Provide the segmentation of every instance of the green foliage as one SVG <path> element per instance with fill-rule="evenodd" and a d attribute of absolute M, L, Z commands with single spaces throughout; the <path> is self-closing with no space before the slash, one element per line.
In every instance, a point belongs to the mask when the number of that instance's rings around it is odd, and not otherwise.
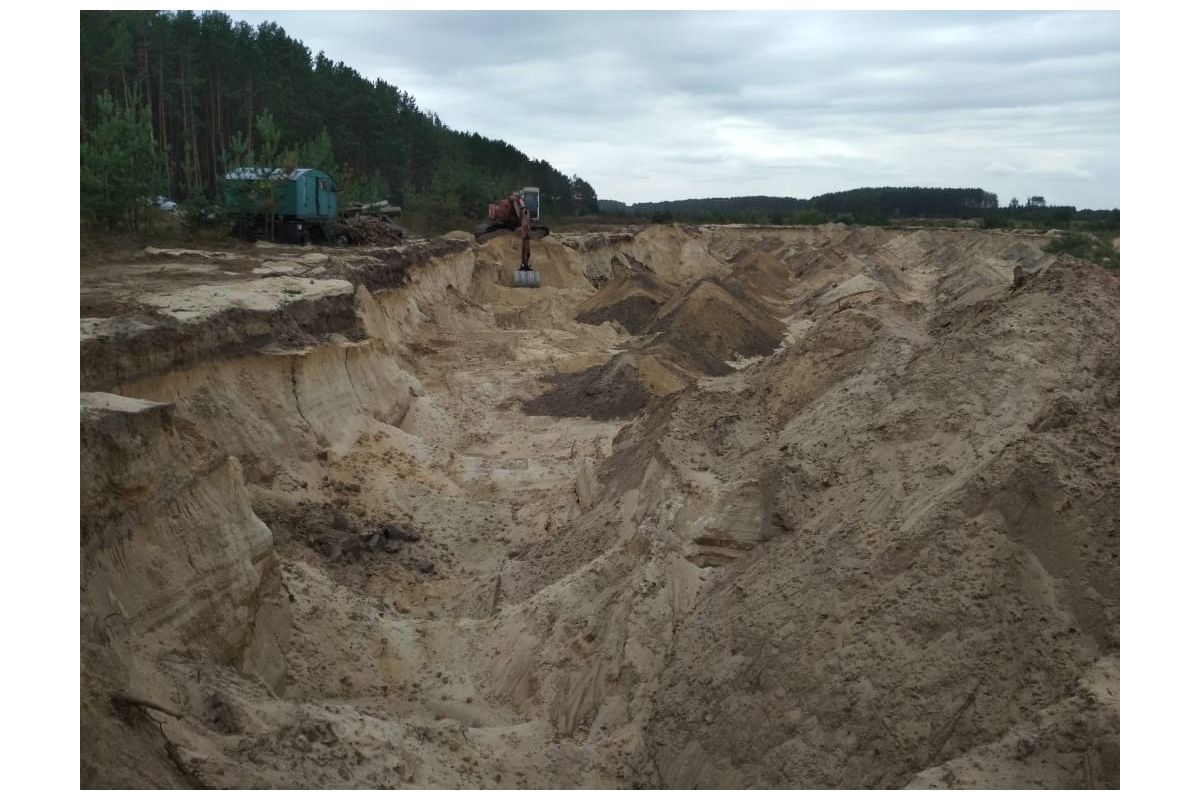
<path fill-rule="evenodd" d="M 691 224 L 725 224 L 729 223 L 775 225 L 813 225 L 828 222 L 828 215 L 809 206 L 808 201 L 787 197 L 749 196 L 743 197 L 694 199 L 673 201 L 638 203 L 630 205 L 614 200 L 598 200 L 596 213 L 635 221 L 668 224 L 675 222 Z"/>
<path fill-rule="evenodd" d="M 1107 210 L 1077 209 L 1072 206 L 1047 205 L 1042 197 L 1036 196 L 1024 205 L 1010 203 L 1007 207 L 985 216 L 985 226 L 1007 228 L 1031 228 L 1039 230 L 1060 229 L 1075 229 L 1109 233 L 1115 236 L 1119 231 L 1119 209 Z"/>
<path fill-rule="evenodd" d="M 348 169 L 340 173 L 330 172 L 336 176 L 340 176 L 336 179 L 339 190 L 338 202 L 342 207 L 357 204 L 367 204 L 389 199 L 386 182 L 378 172 L 363 176 L 358 175 Z"/>
<path fill-rule="evenodd" d="M 222 186 L 224 193 L 223 213 L 230 208 L 249 213 L 257 213 L 263 204 L 262 189 L 257 182 L 240 180 L 228 181 L 222 180 Z M 257 164 L 257 158 L 249 142 L 240 130 L 235 132 L 223 154 L 222 175 Z M 206 205 L 207 201 L 202 196 L 185 202 L 185 207 Z"/>
<path fill-rule="evenodd" d="M 118 102 L 105 92 L 97 101 L 98 114 L 94 124 L 82 131 L 81 154 L 81 213 L 84 221 L 110 228 L 138 229 L 140 220 L 144 225 L 152 198 L 162 190 L 158 155 L 151 127 L 149 114 L 134 95 L 128 104 Z"/>
<path fill-rule="evenodd" d="M 1109 237 L 1120 235 L 1120 221 L 1119 210 L 1115 209 L 1111 211 L 1095 212 L 1087 210 L 1076 213 L 1070 224 L 1071 230 L 1089 231 L 1101 235 L 1105 235 Z"/>
<path fill-rule="evenodd" d="M 742 197 L 693 199 L 670 201 L 637 203 L 624 207 L 625 212 L 632 215 L 666 219 L 675 219 L 692 223 L 745 223 L 772 224 L 771 219 L 785 219 L 791 215 L 808 210 L 809 206 L 807 201 L 786 197 L 746 196 Z M 613 201 L 602 201 L 609 208 L 614 208 Z"/>
<path fill-rule="evenodd" d="M 320 133 L 311 140 L 301 145 L 298 150 L 295 167 L 315 168 L 334 176 L 339 176 L 344 171 L 339 168 L 335 158 L 332 139 L 327 128 L 322 127 Z"/>
<path fill-rule="evenodd" d="M 789 214 L 785 219 L 784 224 L 799 225 L 814 225 L 823 224 L 828 221 L 827 216 L 819 210 L 815 209 L 806 209 Z"/>
<path fill-rule="evenodd" d="M 579 216 L 597 213 L 599 209 L 598 199 L 594 190 L 589 183 L 576 175 L 571 177 L 571 207 L 574 214 Z"/>
<path fill-rule="evenodd" d="M 255 118 L 255 130 L 258 134 L 259 150 L 258 161 L 264 166 L 279 167 L 281 154 L 280 145 L 282 133 L 272 114 L 265 110 Z"/>
<path fill-rule="evenodd" d="M 564 174 L 545 161 L 532 159 L 506 142 L 448 129 L 436 114 L 422 110 L 411 95 L 381 80 L 370 81 L 346 64 L 315 54 L 272 22 L 253 27 L 219 12 L 84 11 L 80 13 L 81 116 L 87 126 L 95 126 L 101 113 L 98 98 L 105 92 L 118 97 L 141 96 L 150 114 L 166 181 L 163 191 L 185 204 L 219 197 L 228 167 L 259 165 L 320 168 L 334 176 L 342 190 L 342 202 L 386 200 L 412 208 L 437 209 L 439 214 L 476 216 L 486 211 L 486 203 L 528 185 L 541 187 L 544 211 L 554 214 L 595 213 L 596 194 L 585 180 Z M 232 159 L 228 148 L 241 136 L 240 156 Z"/>
<path fill-rule="evenodd" d="M 187 202 L 179 207 L 179 216 L 183 226 L 188 231 L 194 233 L 204 228 L 225 227 L 228 221 L 225 208 L 222 204 L 203 199 L 192 202 Z"/>
<path fill-rule="evenodd" d="M 254 129 L 258 135 L 259 153 L 253 166 L 261 168 L 259 179 L 251 182 L 256 207 L 264 213 L 266 221 L 266 232 L 268 239 L 274 238 L 276 201 L 275 184 L 269 177 L 277 169 L 282 169 L 280 141 L 283 135 L 272 114 L 265 110 L 256 117 Z"/>
<path fill-rule="evenodd" d="M 1089 233 L 1068 232 L 1059 236 L 1043 248 L 1045 252 L 1053 254 L 1066 254 L 1119 270 L 1119 254 L 1109 241 Z"/>
<path fill-rule="evenodd" d="M 1044 230 L 1067 227 L 1112 235 L 1119 233 L 1119 210 L 1078 210 L 1071 206 L 1023 205 L 1015 197 L 1004 207 L 999 207 L 994 194 L 978 189 L 913 189 L 865 188 L 819 196 L 810 200 L 787 197 L 731 197 L 628 204 L 613 200 L 598 200 L 599 213 L 634 221 L 681 222 L 696 224 L 746 223 L 755 224 L 814 225 L 829 222 L 864 225 L 933 225 L 949 227 L 980 227 L 1007 230 L 1020 227 Z M 950 212 L 943 215 L 934 212 L 939 209 Z"/>
<path fill-rule="evenodd" d="M 977 188 L 874 187 L 857 189 L 820 195 L 811 199 L 812 206 L 829 214 L 848 214 L 861 224 L 874 224 L 868 221 L 885 220 L 892 217 L 937 217 L 970 218 L 999 207 L 996 195 Z"/>

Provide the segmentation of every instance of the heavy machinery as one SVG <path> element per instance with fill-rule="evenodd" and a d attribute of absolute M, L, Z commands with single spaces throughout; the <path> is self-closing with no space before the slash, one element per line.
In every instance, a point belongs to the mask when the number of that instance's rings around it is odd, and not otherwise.
<path fill-rule="evenodd" d="M 347 244 L 345 234 L 338 229 L 337 185 L 329 174 L 317 169 L 296 169 L 289 172 L 258 167 L 241 167 L 225 174 L 224 193 L 225 208 L 235 221 L 235 232 L 249 238 L 263 237 L 289 243 L 304 244 L 313 241 Z"/>
<path fill-rule="evenodd" d="M 292 244 L 320 243 L 341 246 L 352 244 L 390 244 L 401 241 L 407 234 L 391 218 L 402 210 L 384 201 L 339 208 L 337 193 L 340 189 L 331 175 L 318 169 L 300 168 L 289 171 L 256 167 L 243 167 L 226 173 L 224 185 L 224 206 L 234 225 L 234 233 L 249 239 L 262 238 Z"/>
<path fill-rule="evenodd" d="M 488 205 L 489 221 L 476 226 L 474 233 L 477 240 L 482 241 L 508 231 L 518 231 L 522 239 L 521 263 L 514 273 L 514 287 L 536 288 L 540 287 L 540 274 L 530 265 L 530 240 L 542 238 L 549 233 L 549 228 L 540 222 L 540 191 L 538 187 L 526 187 L 519 192 L 512 192 L 509 197 Z"/>

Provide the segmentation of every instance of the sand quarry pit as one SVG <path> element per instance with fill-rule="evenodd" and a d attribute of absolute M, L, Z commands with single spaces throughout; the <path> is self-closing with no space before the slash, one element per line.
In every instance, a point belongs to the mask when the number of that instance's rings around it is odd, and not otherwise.
<path fill-rule="evenodd" d="M 1096 264 L 1044 254 L 1045 237 L 978 230 L 654 226 L 547 238 L 533 244 L 543 289 L 511 288 L 517 241 L 509 236 L 478 245 L 463 235 L 378 248 L 259 248 L 226 253 L 154 249 L 81 267 L 81 784 L 86 787 L 655 788 L 967 787 L 1119 787 L 1119 278 Z"/>

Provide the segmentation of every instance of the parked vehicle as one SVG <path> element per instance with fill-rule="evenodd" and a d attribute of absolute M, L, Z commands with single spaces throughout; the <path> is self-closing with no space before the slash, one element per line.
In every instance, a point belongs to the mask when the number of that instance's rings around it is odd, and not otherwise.
<path fill-rule="evenodd" d="M 144 197 L 143 201 L 145 205 L 154 207 L 172 213 L 178 213 L 178 204 L 174 201 L 163 195 L 151 197 Z"/>

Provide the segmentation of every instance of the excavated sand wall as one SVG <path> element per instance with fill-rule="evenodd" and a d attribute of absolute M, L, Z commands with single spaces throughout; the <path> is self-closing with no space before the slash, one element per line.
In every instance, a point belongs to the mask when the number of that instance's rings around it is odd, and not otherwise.
<path fill-rule="evenodd" d="M 283 605 L 278 614 L 264 611 L 263 604 L 274 601 L 279 579 L 270 530 L 252 513 L 239 462 L 211 446 L 190 423 L 177 419 L 170 405 L 100 393 L 82 395 L 83 472 L 95 480 L 84 484 L 81 539 L 85 594 L 83 608 L 96 620 L 101 638 L 117 616 L 130 637 L 206 646 L 217 659 L 235 662 L 272 685 L 281 686 L 285 671 L 281 656 L 286 649 L 287 615 Z M 274 615 L 275 631 L 261 622 Z"/>
<path fill-rule="evenodd" d="M 464 329 L 482 330 L 493 322 L 474 300 L 532 302 L 539 296 L 507 287 L 512 242 L 501 241 L 413 264 L 399 288 L 353 289 L 345 282 L 318 296 L 287 301 L 280 309 L 234 308 L 161 329 L 122 320 L 84 320 L 82 388 L 80 403 L 84 482 L 82 551 L 85 640 L 157 641 L 162 646 L 198 646 L 281 689 L 286 673 L 287 613 L 259 615 L 263 602 L 277 602 L 278 582 L 271 532 L 252 512 L 244 486 L 320 480 L 324 459 L 345 452 L 372 420 L 399 429 L 423 388 L 411 369 L 413 334 L 439 316 Z M 612 252 L 598 247 L 582 256 L 556 243 L 547 243 L 543 293 L 592 290 L 588 275 L 611 275 Z M 327 341 L 289 350 L 289 333 L 298 329 Z M 444 310 L 457 301 L 473 306 L 456 318 Z"/>
<path fill-rule="evenodd" d="M 144 729 L 131 731 L 113 719 L 113 697 L 125 696 L 143 699 L 168 696 L 174 689 L 154 666 L 163 653 L 189 651 L 237 668 L 277 691 L 285 686 L 291 619 L 269 528 L 253 513 L 239 462 L 214 445 L 169 405 L 105 393 L 81 394 L 81 723 L 81 782 L 106 784 L 105 775 L 122 772 L 138 784 L 173 786 L 179 777 L 145 754 L 159 752 L 162 743 Z"/>
<path fill-rule="evenodd" d="M 412 264 L 399 287 L 337 286 L 320 296 L 295 298 L 274 312 L 251 308 L 217 310 L 158 329 L 122 320 L 83 320 L 81 387 L 81 411 L 82 468 L 81 613 L 86 726 L 105 727 L 111 694 L 156 695 L 153 661 L 173 649 L 202 652 L 216 662 L 232 665 L 279 693 L 287 688 L 287 646 L 291 624 L 270 530 L 253 512 L 246 486 L 317 485 L 326 460 L 344 453 L 374 422 L 400 430 L 423 390 L 411 367 L 413 334 L 436 319 L 463 330 L 481 330 L 494 323 L 475 301 L 545 302 L 545 294 L 591 292 L 590 275 L 610 275 L 614 254 L 607 248 L 593 248 L 584 256 L 553 242 L 544 248 L 542 296 L 506 287 L 513 243 L 502 241 Z M 112 752 L 85 734 L 84 778 L 107 760 L 123 761 L 133 773 L 145 774 L 135 755 Z M 288 347 L 297 329 L 325 343 Z M 426 421 L 438 412 L 424 407 L 417 416 Z M 465 313 L 446 312 L 466 302 Z"/>

